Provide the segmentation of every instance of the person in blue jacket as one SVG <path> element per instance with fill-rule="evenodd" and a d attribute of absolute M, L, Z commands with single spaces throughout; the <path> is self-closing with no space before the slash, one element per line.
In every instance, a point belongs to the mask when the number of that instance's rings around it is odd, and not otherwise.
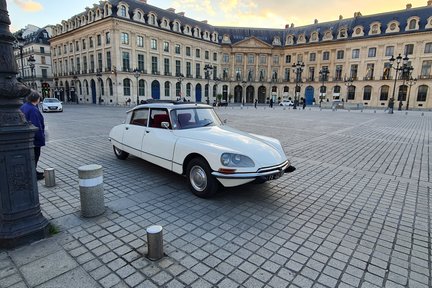
<path fill-rule="evenodd" d="M 44 118 L 39 110 L 38 105 L 41 101 L 41 97 L 37 91 L 31 90 L 31 93 L 27 97 L 27 102 L 22 105 L 20 109 L 25 116 L 26 120 L 38 128 L 39 129 L 35 132 L 34 139 L 34 146 L 35 165 L 36 169 L 41 152 L 41 147 L 45 145 L 45 129 Z M 43 172 L 39 172 L 36 170 L 37 175 L 37 179 L 40 180 L 44 178 Z"/>

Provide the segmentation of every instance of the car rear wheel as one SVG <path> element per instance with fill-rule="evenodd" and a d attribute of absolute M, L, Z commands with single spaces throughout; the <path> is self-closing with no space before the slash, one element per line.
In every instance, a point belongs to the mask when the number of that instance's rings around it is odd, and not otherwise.
<path fill-rule="evenodd" d="M 123 160 L 125 160 L 129 155 L 130 154 L 120 149 L 115 146 L 113 146 L 114 153 L 118 159 Z"/>
<path fill-rule="evenodd" d="M 190 161 L 187 167 L 187 175 L 189 186 L 192 192 L 197 196 L 203 198 L 208 198 L 212 196 L 218 191 L 219 185 L 215 177 L 211 176 L 211 170 L 209 166 L 205 160 L 201 158 L 195 158 Z"/>

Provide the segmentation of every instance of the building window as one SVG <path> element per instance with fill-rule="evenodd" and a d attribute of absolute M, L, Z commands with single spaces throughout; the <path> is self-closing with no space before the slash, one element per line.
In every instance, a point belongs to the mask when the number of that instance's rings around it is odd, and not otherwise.
<path fill-rule="evenodd" d="M 229 63 L 229 54 L 223 54 L 223 63 Z"/>
<path fill-rule="evenodd" d="M 380 101 L 386 101 L 388 100 L 389 90 L 389 86 L 385 85 L 381 87 L 380 97 Z"/>
<path fill-rule="evenodd" d="M 107 69 L 111 70 L 111 53 L 112 52 L 108 51 L 106 53 L 106 65 Z M 78 62 L 79 62 L 77 57 L 77 64 L 78 66 Z"/>
<path fill-rule="evenodd" d="M 122 32 L 121 35 L 121 44 L 129 45 L 129 37 L 128 33 L 126 33 Z"/>
<path fill-rule="evenodd" d="M 432 60 L 424 60 L 422 64 L 421 73 L 420 77 L 423 78 L 429 78 L 429 77 L 431 74 Z"/>
<path fill-rule="evenodd" d="M 125 6 L 121 6 L 120 11 L 120 16 L 125 17 L 126 17 L 127 11 Z"/>
<path fill-rule="evenodd" d="M 200 58 L 200 49 L 196 49 L 195 57 L 198 58 Z"/>
<path fill-rule="evenodd" d="M 178 44 L 176 44 L 175 47 L 175 54 L 181 54 L 181 46 Z"/>
<path fill-rule="evenodd" d="M 209 51 L 205 51 L 205 60 L 209 60 Z"/>
<path fill-rule="evenodd" d="M 353 64 L 352 66 L 351 64 L 351 79 L 352 77 L 354 81 L 355 80 L 357 79 L 358 71 L 358 66 L 357 64 Z"/>
<path fill-rule="evenodd" d="M 284 81 L 288 81 L 286 82 L 290 81 L 290 68 L 285 68 L 284 77 Z"/>
<path fill-rule="evenodd" d="M 376 57 L 376 47 L 372 47 L 370 48 L 369 48 L 368 52 L 368 56 L 369 58 Z"/>
<path fill-rule="evenodd" d="M 347 99 L 349 100 L 353 100 L 355 99 L 355 95 L 356 87 L 352 85 L 348 87 L 348 92 Z"/>
<path fill-rule="evenodd" d="M 291 63 L 291 55 L 286 55 L 285 58 L 285 63 L 287 64 Z"/>
<path fill-rule="evenodd" d="M 140 79 L 138 83 L 138 90 L 139 96 L 145 96 L 145 81 L 142 79 Z"/>
<path fill-rule="evenodd" d="M 164 85 L 164 93 L 165 91 L 164 95 L 167 97 L 171 96 L 170 95 L 170 82 L 168 81 L 166 81 Z"/>
<path fill-rule="evenodd" d="M 102 53 L 100 51 L 97 55 L 98 61 L 98 70 L 101 71 L 102 71 L 103 61 L 102 57 Z"/>
<path fill-rule="evenodd" d="M 186 56 L 191 56 L 191 48 L 190 47 L 186 47 Z"/>
<path fill-rule="evenodd" d="M 273 55 L 273 64 L 275 65 L 279 65 L 279 56 L 277 55 Z"/>
<path fill-rule="evenodd" d="M 337 59 L 342 60 L 340 59 L 344 59 L 344 51 L 343 50 L 339 50 L 338 52 L 337 50 Z"/>
<path fill-rule="evenodd" d="M 129 71 L 130 69 L 129 52 L 122 52 L 122 65 L 123 63 L 122 71 Z"/>
<path fill-rule="evenodd" d="M 428 90 L 428 86 L 424 85 L 420 85 L 422 86 L 419 86 L 418 90 L 417 99 L 418 102 L 425 102 L 427 97 Z"/>
<path fill-rule="evenodd" d="M 84 39 L 82 39 L 82 49 L 85 50 L 86 48 L 86 40 Z"/>
<path fill-rule="evenodd" d="M 181 70 L 181 62 L 180 60 L 176 60 L 175 65 L 176 69 L 175 67 L 176 71 L 176 76 L 180 76 L 181 73 L 182 75 Z"/>
<path fill-rule="evenodd" d="M 75 44 L 75 50 L 78 51 L 79 51 L 79 41 L 76 41 Z M 55 52 L 55 49 L 54 50 Z"/>
<path fill-rule="evenodd" d="M 412 55 L 414 50 L 414 44 L 407 44 L 406 46 L 405 44 L 404 55 Z"/>
<path fill-rule="evenodd" d="M 169 42 L 165 41 L 163 43 L 163 51 L 165 52 L 169 52 Z"/>
<path fill-rule="evenodd" d="M 201 72 L 200 63 L 196 63 L 196 78 L 201 78 Z"/>
<path fill-rule="evenodd" d="M 157 50 L 157 40 L 155 39 L 151 39 L 151 49 L 153 50 Z"/>
<path fill-rule="evenodd" d="M 368 63 L 367 65 L 366 76 L 366 80 L 373 80 L 374 72 L 374 64 L 372 63 Z"/>
<path fill-rule="evenodd" d="M 41 64 L 46 64 L 46 60 L 45 56 L 41 56 Z"/>
<path fill-rule="evenodd" d="M 151 63 L 152 67 L 151 65 L 152 69 L 152 74 L 157 75 L 159 74 L 158 67 L 158 58 L 156 56 L 152 56 L 152 65 Z"/>
<path fill-rule="evenodd" d="M 102 42 L 102 39 L 100 34 L 98 35 L 97 36 L 97 45 L 100 46 L 101 46 Z"/>
<path fill-rule="evenodd" d="M 186 77 L 192 77 L 191 64 L 190 62 L 186 62 Z"/>
<path fill-rule="evenodd" d="M 242 62 L 243 57 L 242 59 L 242 54 L 236 54 L 235 57 L 236 61 L 234 61 L 238 64 L 242 63 L 243 61 Z"/>
<path fill-rule="evenodd" d="M 260 64 L 266 64 L 267 63 L 267 59 L 266 55 L 260 55 Z"/>
<path fill-rule="evenodd" d="M 352 59 L 359 59 L 360 55 L 360 49 L 353 49 L 352 52 Z"/>
<path fill-rule="evenodd" d="M 137 47 L 144 47 L 144 37 L 142 36 L 137 36 L 137 42 L 136 40 L 137 44 L 136 42 Z"/>
<path fill-rule="evenodd" d="M 191 83 L 187 83 L 186 88 L 186 96 L 189 97 L 191 96 L 191 87 L 192 87 Z"/>
<path fill-rule="evenodd" d="M 214 54 L 213 52 L 213 61 L 217 61 L 218 57 L 216 56 L 219 55 L 215 52 Z"/>
<path fill-rule="evenodd" d="M 166 58 L 164 58 L 164 71 L 165 75 L 170 75 L 170 59 Z"/>
<path fill-rule="evenodd" d="M 130 79 L 127 78 L 123 80 L 123 90 L 124 96 L 130 96 L 131 94 L 131 83 Z"/>
<path fill-rule="evenodd" d="M 364 89 L 363 100 L 367 101 L 371 100 L 371 96 L 372 88 L 371 86 L 365 86 Z"/>
<path fill-rule="evenodd" d="M 323 53 L 323 60 L 329 60 L 330 56 L 330 52 L 326 51 L 324 52 Z"/>
<path fill-rule="evenodd" d="M 89 37 L 89 47 L 92 48 L 93 48 L 93 38 L 91 37 Z"/>
<path fill-rule="evenodd" d="M 416 29 L 417 21 L 414 19 L 413 19 L 409 21 L 409 30 L 411 30 Z"/>
<path fill-rule="evenodd" d="M 248 64 L 254 64 L 254 55 L 252 54 L 250 54 L 246 57 L 248 57 Z"/>
<path fill-rule="evenodd" d="M 105 34 L 105 38 L 106 44 L 110 44 L 110 32 L 106 32 Z"/>
<path fill-rule="evenodd" d="M 309 61 L 312 62 L 316 61 L 316 53 L 310 53 L 309 56 Z"/>
<path fill-rule="evenodd" d="M 138 63 L 138 70 L 143 71 L 145 71 L 145 66 L 144 55 L 142 54 L 138 54 L 137 61 L 138 61 L 137 65 Z"/>
<path fill-rule="evenodd" d="M 342 77 L 343 66 L 341 65 L 336 65 L 335 78 L 337 81 L 341 81 L 343 80 Z"/>
<path fill-rule="evenodd" d="M 426 43 L 425 46 L 424 53 L 432 53 L 432 42 L 428 42 L 430 43 Z"/>

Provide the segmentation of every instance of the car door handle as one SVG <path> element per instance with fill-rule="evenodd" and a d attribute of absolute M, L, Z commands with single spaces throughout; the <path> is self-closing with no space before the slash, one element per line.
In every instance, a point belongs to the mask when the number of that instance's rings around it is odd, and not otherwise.
<path fill-rule="evenodd" d="M 129 130 L 129 127 L 125 127 L 125 130 Z"/>
<path fill-rule="evenodd" d="M 150 131 L 148 130 L 146 130 L 146 133 L 150 133 Z"/>

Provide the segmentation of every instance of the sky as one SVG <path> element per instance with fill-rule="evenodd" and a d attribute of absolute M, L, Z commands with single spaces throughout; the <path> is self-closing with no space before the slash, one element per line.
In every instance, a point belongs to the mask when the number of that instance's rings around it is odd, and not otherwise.
<path fill-rule="evenodd" d="M 367 15 L 405 9 L 407 3 L 411 3 L 413 8 L 426 6 L 428 0 L 264 0 L 171 0 L 148 0 L 147 3 L 163 9 L 173 8 L 178 12 L 185 12 L 185 16 L 199 21 L 207 20 L 210 25 L 219 26 L 251 27 L 262 28 L 284 28 L 286 24 L 294 23 L 296 27 L 306 25 L 313 24 L 315 19 L 321 22 L 337 20 L 341 14 L 344 18 L 352 18 L 355 11 Z M 91 7 L 100 0 L 6 0 L 11 23 L 10 30 L 14 32 L 30 24 L 40 27 L 59 24 L 62 20 L 66 20 L 77 14 L 84 12 L 86 7 Z"/>

